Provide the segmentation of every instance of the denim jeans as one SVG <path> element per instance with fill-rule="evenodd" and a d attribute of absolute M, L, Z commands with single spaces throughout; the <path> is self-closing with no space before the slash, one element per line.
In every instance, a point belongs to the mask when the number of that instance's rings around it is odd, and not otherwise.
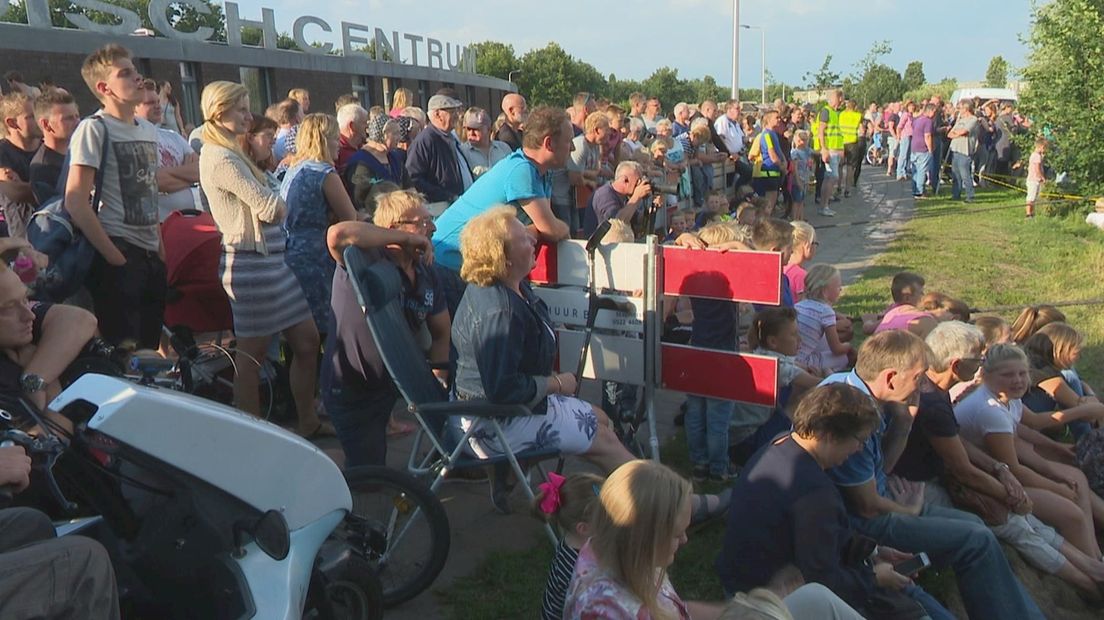
<path fill-rule="evenodd" d="M 903 137 L 899 139 L 897 166 L 896 177 L 908 177 L 908 170 L 910 161 L 909 157 L 910 153 L 911 137 Z"/>
<path fill-rule="evenodd" d="M 729 425 L 735 404 L 731 401 L 688 395 L 686 403 L 685 428 L 691 464 L 696 465 L 708 465 L 711 474 L 722 475 L 728 472 Z"/>
<path fill-rule="evenodd" d="M 915 195 L 923 194 L 925 185 L 925 180 L 929 172 L 931 157 L 931 153 L 927 152 L 913 152 L 910 156 L 913 171 L 912 175 L 913 193 Z"/>
<path fill-rule="evenodd" d="M 329 385 L 327 380 L 322 387 L 321 392 L 324 406 L 331 419 L 345 455 L 345 467 L 349 468 L 364 465 L 386 466 L 387 438 L 387 424 L 398 395 L 393 385 L 371 390 L 344 387 L 340 385 Z"/>
<path fill-rule="evenodd" d="M 952 200 L 958 200 L 961 196 L 963 189 L 965 189 L 966 199 L 972 201 L 974 198 L 974 190 L 971 167 L 972 165 L 972 160 L 969 156 L 956 152 L 952 154 Z"/>
<path fill-rule="evenodd" d="M 928 173 L 933 195 L 937 193 L 941 182 L 941 178 L 943 159 L 945 155 L 945 151 L 941 146 L 939 141 L 933 140 L 933 150 L 930 161 Z"/>
<path fill-rule="evenodd" d="M 921 516 L 910 516 L 898 513 L 885 514 L 872 519 L 856 519 L 856 527 L 859 532 L 874 539 L 879 543 L 910 553 L 927 552 L 934 565 L 953 567 L 967 613 L 972 618 L 1013 618 L 1026 620 L 1043 619 L 1043 614 L 1015 577 L 994 535 L 978 517 L 958 510 L 926 505 Z"/>

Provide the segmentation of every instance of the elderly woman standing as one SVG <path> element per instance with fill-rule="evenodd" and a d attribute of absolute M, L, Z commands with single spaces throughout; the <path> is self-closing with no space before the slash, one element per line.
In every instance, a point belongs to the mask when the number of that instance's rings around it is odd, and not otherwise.
<path fill-rule="evenodd" d="M 334 166 L 339 143 L 339 130 L 335 118 L 325 114 L 310 114 L 300 125 L 297 140 L 297 150 L 294 162 L 283 179 L 281 194 L 287 205 L 287 249 L 285 260 L 297 278 L 306 296 L 319 333 L 325 333 L 329 326 L 331 287 L 335 265 L 326 248 L 326 230 L 332 221 L 350 221 L 358 218 L 350 198 L 343 186 Z"/>
<path fill-rule="evenodd" d="M 389 182 L 402 186 L 404 174 L 405 151 L 399 148 L 401 134 L 400 123 L 382 114 L 368 121 L 367 140 L 360 150 L 349 158 L 345 174 L 353 201 L 358 210 L 371 214 L 369 195 L 373 187 L 381 182 Z"/>
<path fill-rule="evenodd" d="M 286 211 L 286 205 L 274 187 L 274 179 L 254 163 L 272 158 L 272 127 L 253 133 L 248 92 L 241 84 L 217 80 L 205 87 L 202 96 L 204 146 L 200 156 L 201 184 L 222 237 L 223 251 L 220 267 L 222 282 L 231 302 L 237 346 L 234 392 L 237 408 L 259 416 L 259 367 L 254 360 L 263 359 L 273 335 L 283 332 L 294 354 L 290 369 L 291 388 L 299 419 L 299 432 L 307 436 L 333 432 L 331 428 L 319 421 L 314 406 L 316 365 L 319 337 L 301 288 L 284 262 L 285 235 L 281 227 Z M 250 153 L 243 149 L 242 141 L 250 145 Z"/>

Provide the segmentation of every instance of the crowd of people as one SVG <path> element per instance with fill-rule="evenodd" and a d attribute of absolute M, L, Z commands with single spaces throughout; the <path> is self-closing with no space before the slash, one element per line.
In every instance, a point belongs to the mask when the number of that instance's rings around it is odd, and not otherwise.
<path fill-rule="evenodd" d="M 460 399 L 525 405 L 532 413 L 502 421 L 502 438 L 484 428 L 470 437 L 468 452 L 477 459 L 498 456 L 503 449 L 553 449 L 588 460 L 601 474 L 549 477 L 535 510 L 563 530 L 543 604 L 547 618 L 950 618 L 950 613 L 901 566 L 921 552 L 937 566 L 952 566 L 970 617 L 1043 618 L 996 543 L 1006 541 L 1034 565 L 1099 600 L 1104 573 L 1097 533 L 1104 524 L 1104 502 L 1056 432 L 1089 437 L 1104 417 L 1104 406 L 1075 370 L 1082 338 L 1054 307 L 1028 308 L 1012 326 L 991 315 L 971 318 L 968 304 L 926 289 L 922 275 L 904 271 L 893 278 L 886 311 L 854 322 L 835 310 L 843 282 L 836 266 L 814 263 L 821 242 L 803 215 L 807 193 L 823 217 L 856 187 L 868 142 L 885 138 L 890 176 L 913 179 L 915 195 L 937 189 L 943 150 L 950 150 L 957 194 L 973 198 L 973 166 L 1010 167 L 1011 109 L 989 110 L 990 129 L 980 130 L 972 102 L 961 102 L 953 121 L 941 100 L 894 103 L 862 113 L 836 89 L 818 109 L 786 104 L 746 115 L 737 101 L 674 104 L 667 118 L 658 99 L 634 92 L 625 108 L 581 92 L 568 107 L 529 107 L 522 94 L 506 94 L 497 120 L 444 87 L 418 108 L 410 90 L 398 89 L 390 107 L 363 108 L 352 94 L 338 98 L 332 113 L 313 111 L 310 93 L 299 88 L 258 116 L 242 84 L 216 80 L 202 89 L 200 126 L 185 127 L 170 85 L 143 78 L 124 47 L 110 44 L 87 56 L 81 74 L 102 108 L 82 121 L 71 94 L 58 86 L 6 95 L 0 103 L 7 138 L 0 143 L 0 200 L 7 228 L 0 271 L 0 346 L 16 353 L 0 375 L 4 387 L 46 405 L 66 364 L 95 332 L 112 344 L 159 349 L 168 289 L 161 223 L 183 209 L 207 211 L 220 234 L 217 280 L 230 303 L 236 345 L 235 406 L 259 416 L 261 364 L 278 339 L 291 351 L 289 382 L 300 434 L 310 439 L 337 435 L 348 465 L 384 465 L 397 390 L 383 366 L 344 263 L 350 247 L 394 267 L 401 278 L 404 316 L 436 375 Z M 546 307 L 528 283 L 537 244 L 590 235 L 609 220 L 608 241 L 629 242 L 656 233 L 667 243 L 702 250 L 761 250 L 781 254 L 781 303 L 749 310 L 736 302 L 697 298 L 664 304 L 668 338 L 685 337 L 695 347 L 770 355 L 778 360 L 778 405 L 757 407 L 701 396 L 688 397 L 684 417 L 691 481 L 658 463 L 635 460 L 609 425 L 635 398 L 629 385 L 605 385 L 601 407 L 579 399 L 575 374 L 554 371 L 557 332 Z M 49 267 L 25 238 L 32 212 L 56 198 L 95 253 L 81 292 L 71 298 L 28 301 L 25 286 Z M 729 601 L 682 601 L 665 575 L 691 525 L 727 512 L 726 533 L 714 567 Z M 19 449 L 0 448 L 2 480 L 26 486 Z M 508 512 L 509 483 L 496 474 L 489 479 L 495 508 Z M 709 479 L 732 487 L 720 495 L 693 494 L 693 484 Z M 731 173 L 714 178 L 714 163 L 730 161 Z M 453 423 L 464 432 L 477 420 L 459 416 Z"/>

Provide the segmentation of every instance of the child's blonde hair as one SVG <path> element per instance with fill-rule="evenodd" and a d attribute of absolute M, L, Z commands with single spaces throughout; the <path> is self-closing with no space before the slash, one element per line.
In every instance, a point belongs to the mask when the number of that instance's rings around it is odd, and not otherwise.
<path fill-rule="evenodd" d="M 792 236 L 793 240 L 793 247 L 796 248 L 813 242 L 816 238 L 815 230 L 811 225 L 804 221 L 797 220 L 790 223 L 793 228 Z"/>
<path fill-rule="evenodd" d="M 548 482 L 541 484 L 532 504 L 532 513 L 539 519 L 557 527 L 564 533 L 575 533 L 577 524 L 590 522 L 604 479 L 600 476 L 590 473 L 574 473 L 565 478 L 558 484 L 552 476 Z M 555 506 L 548 512 L 540 508 L 554 488 L 558 499 L 548 502 Z"/>
<path fill-rule="evenodd" d="M 700 239 L 710 246 L 722 244 L 738 240 L 735 231 L 730 227 L 722 223 L 718 223 L 709 225 L 701 229 L 698 234 Z"/>
<path fill-rule="evenodd" d="M 990 348 L 986 353 L 984 358 L 982 367 L 983 373 L 988 373 L 994 371 L 997 367 L 1006 362 L 1015 361 L 1028 365 L 1028 359 L 1026 354 L 1019 346 L 1012 344 L 997 344 Z"/>
<path fill-rule="evenodd" d="M 810 267 L 805 276 L 805 294 L 806 298 L 820 301 L 826 301 L 823 296 L 823 292 L 833 279 L 840 276 L 840 272 L 836 267 L 826 264 L 818 264 Z"/>
<path fill-rule="evenodd" d="M 332 115 L 321 113 L 308 114 L 299 127 L 296 144 L 295 162 L 311 160 L 327 163 L 333 163 L 337 153 L 331 153 L 329 142 L 338 138 L 339 128 L 336 120 Z"/>
<path fill-rule="evenodd" d="M 1009 328 L 1008 323 L 1001 317 L 994 315 L 984 315 L 976 318 L 974 322 L 975 326 L 980 330 L 984 338 L 986 348 L 997 344 L 1004 331 Z"/>
<path fill-rule="evenodd" d="M 1062 311 L 1051 305 L 1033 305 L 1024 308 L 1011 326 L 1013 342 L 1022 343 L 1045 325 L 1055 322 L 1066 322 L 1066 317 Z"/>
<path fill-rule="evenodd" d="M 1076 360 L 1076 355 L 1083 343 L 1083 336 L 1076 329 L 1064 322 L 1048 323 L 1023 343 L 1023 347 L 1030 359 L 1034 368 L 1042 368 L 1050 366 L 1060 370 L 1071 368 Z"/>
<path fill-rule="evenodd" d="M 811 139 L 811 133 L 807 130 L 799 130 L 795 132 L 794 137 L 795 142 L 801 142 L 805 144 L 809 143 Z"/>

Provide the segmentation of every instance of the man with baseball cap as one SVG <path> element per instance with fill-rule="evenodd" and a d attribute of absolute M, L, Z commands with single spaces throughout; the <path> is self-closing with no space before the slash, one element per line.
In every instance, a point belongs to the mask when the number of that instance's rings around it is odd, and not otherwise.
<path fill-rule="evenodd" d="M 459 197 L 473 182 L 471 171 L 460 149 L 460 145 L 452 131 L 457 124 L 464 103 L 450 95 L 438 94 L 430 98 L 428 104 L 428 124 L 411 143 L 407 153 L 406 168 L 413 186 L 425 196 L 431 211 L 438 213 Z"/>
<path fill-rule="evenodd" d="M 511 153 L 514 149 L 505 143 L 491 138 L 490 118 L 486 111 L 480 108 L 472 107 L 464 114 L 462 126 L 466 140 L 461 145 L 462 154 L 466 159 L 474 178 L 477 178 Z"/>

